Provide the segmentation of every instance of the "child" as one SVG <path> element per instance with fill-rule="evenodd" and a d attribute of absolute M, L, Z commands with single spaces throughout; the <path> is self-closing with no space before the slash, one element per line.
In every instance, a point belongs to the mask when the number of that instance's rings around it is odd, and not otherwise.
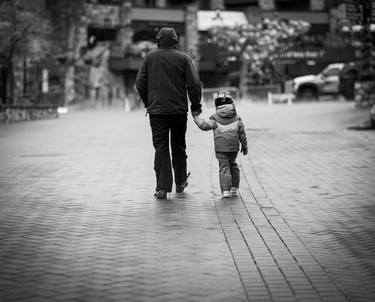
<path fill-rule="evenodd" d="M 228 91 L 221 91 L 217 93 L 215 100 L 216 113 L 212 115 L 208 121 L 206 121 L 200 117 L 198 113 L 192 112 L 196 125 L 201 129 L 205 131 L 213 129 L 216 157 L 219 163 L 219 177 L 221 190 L 224 198 L 228 198 L 231 195 L 238 195 L 238 191 L 240 178 L 239 168 L 236 162 L 236 158 L 239 150 L 239 145 L 241 142 L 241 151 L 245 156 L 248 152 L 246 135 L 243 123 L 241 119 L 237 114 L 235 106 L 232 97 Z"/>

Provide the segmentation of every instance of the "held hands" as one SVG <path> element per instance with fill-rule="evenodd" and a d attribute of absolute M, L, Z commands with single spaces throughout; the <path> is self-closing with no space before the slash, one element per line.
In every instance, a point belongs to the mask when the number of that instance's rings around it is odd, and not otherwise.
<path fill-rule="evenodd" d="M 196 111 L 192 111 L 191 113 L 193 117 L 194 122 L 195 122 L 198 126 L 199 122 L 200 113 Z"/>
<path fill-rule="evenodd" d="M 244 154 L 242 155 L 247 155 L 248 154 L 248 150 L 247 146 L 245 147 L 241 147 L 241 152 Z"/>

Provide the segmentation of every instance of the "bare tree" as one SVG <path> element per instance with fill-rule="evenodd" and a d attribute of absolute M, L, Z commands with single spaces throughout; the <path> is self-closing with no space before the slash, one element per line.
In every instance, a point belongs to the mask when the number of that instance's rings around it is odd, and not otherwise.
<path fill-rule="evenodd" d="M 50 28 L 48 23 L 32 5 L 32 2 L 27 0 L 0 0 L 0 62 L 2 71 L 1 98 L 2 104 L 12 104 L 14 100 L 15 79 L 14 70 L 15 61 L 27 58 L 34 60 L 39 60 L 45 56 L 49 51 L 50 45 L 47 38 Z"/>

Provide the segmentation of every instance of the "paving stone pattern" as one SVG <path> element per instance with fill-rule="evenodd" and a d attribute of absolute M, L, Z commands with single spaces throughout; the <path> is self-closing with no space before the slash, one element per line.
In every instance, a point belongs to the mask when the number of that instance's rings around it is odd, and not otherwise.
<path fill-rule="evenodd" d="M 0 129 L 1 140 L 0 255 L 0 301 L 212 301 L 246 301 L 246 297 L 219 225 L 209 186 L 204 185 L 204 180 L 210 178 L 209 169 L 198 176 L 200 168 L 194 168 L 193 173 L 195 179 L 186 194 L 172 195 L 168 201 L 156 202 L 152 196 L 154 191 L 153 152 L 148 122 L 143 113 L 98 112 L 74 114 L 56 120 L 10 125 L 6 125 Z M 205 156 L 210 156 L 210 152 L 203 152 L 202 161 Z M 201 185 L 193 185 L 197 181 L 202 181 Z"/>
<path fill-rule="evenodd" d="M 269 119 L 265 121 L 261 131 L 256 131 L 256 125 L 260 123 L 255 114 L 246 115 L 248 124 L 253 128 L 249 134 L 251 143 L 250 156 L 241 162 L 248 182 L 260 208 L 309 278 L 324 300 L 325 294 L 329 295 L 328 301 L 332 300 L 331 293 L 335 286 L 349 301 L 375 301 L 375 219 L 374 212 L 375 190 L 374 186 L 375 172 L 375 131 L 354 132 L 346 130 L 346 126 L 360 122 L 348 104 L 338 104 L 343 106 L 336 108 L 336 104 L 329 104 L 320 118 L 313 124 L 311 117 L 319 114 L 319 106 L 311 107 L 307 105 L 290 110 L 290 115 L 282 115 L 275 109 L 269 112 Z M 295 128 L 292 121 L 286 119 L 291 116 L 294 120 Z M 323 116 L 332 116 L 330 121 Z M 288 240 L 293 238 L 293 244 Z M 303 254 L 296 253 L 297 249 Z"/>
<path fill-rule="evenodd" d="M 362 119 L 366 113 L 355 111 L 346 103 L 321 104 L 272 107 L 241 105 L 239 110 L 248 129 L 250 152 L 248 156 L 239 155 L 242 177 L 239 197 L 224 200 L 220 197 L 216 160 L 213 153 L 212 134 L 200 132 L 189 119 L 188 140 L 189 169 L 193 172 L 187 192 L 182 194 L 172 193 L 167 201 L 155 201 L 152 196 L 154 188 L 153 152 L 148 121 L 142 112 L 127 113 L 112 111 L 73 113 L 54 120 L 0 126 L 0 301 L 372 301 L 374 297 L 374 225 L 373 207 L 374 139 L 374 132 L 351 132 L 344 130 L 344 125 Z"/>

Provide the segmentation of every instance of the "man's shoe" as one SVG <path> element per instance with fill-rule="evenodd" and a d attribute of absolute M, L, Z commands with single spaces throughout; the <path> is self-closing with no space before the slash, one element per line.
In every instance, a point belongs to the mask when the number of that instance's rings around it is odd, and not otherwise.
<path fill-rule="evenodd" d="M 154 194 L 154 197 L 158 199 L 166 199 L 167 197 L 167 191 L 165 190 L 158 190 L 160 191 L 156 191 Z"/>
<path fill-rule="evenodd" d="M 190 172 L 189 172 L 186 177 L 186 179 L 182 184 L 178 185 L 176 185 L 176 193 L 180 193 L 184 192 L 184 190 L 188 185 L 188 177 L 190 176 Z"/>
<path fill-rule="evenodd" d="M 188 186 L 188 182 L 186 181 L 184 182 L 180 185 L 176 185 L 176 193 L 180 193 L 184 192 L 184 189 Z"/>

